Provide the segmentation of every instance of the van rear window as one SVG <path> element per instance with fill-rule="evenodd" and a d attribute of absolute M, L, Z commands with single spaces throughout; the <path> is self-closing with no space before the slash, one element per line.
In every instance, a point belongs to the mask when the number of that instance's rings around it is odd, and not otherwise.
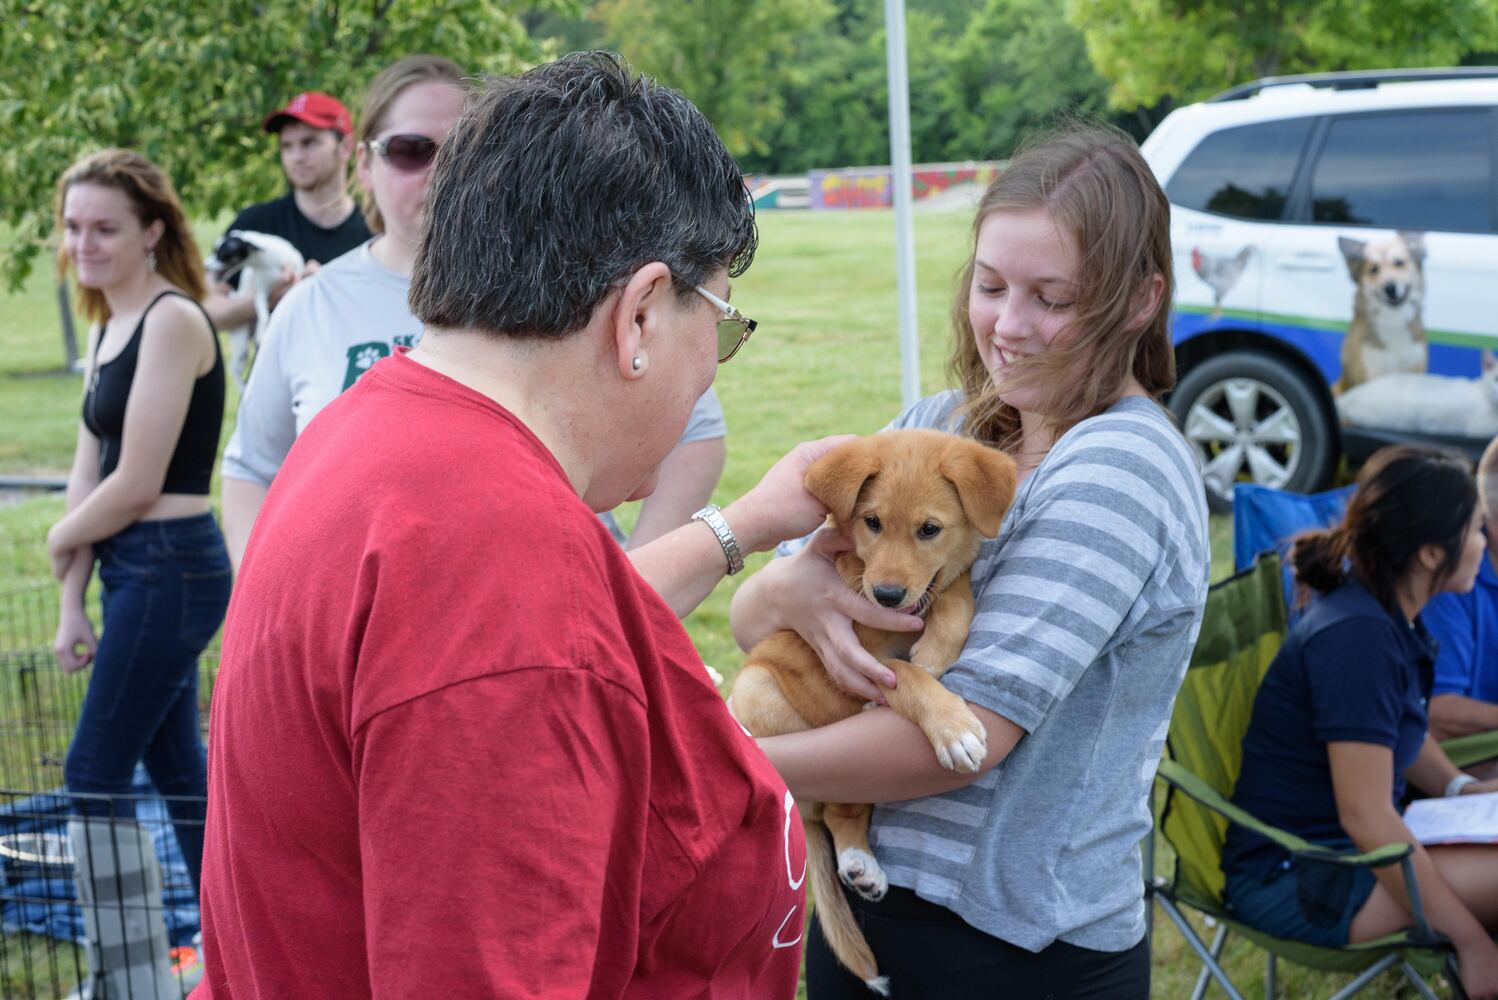
<path fill-rule="evenodd" d="M 1313 123 L 1311 118 L 1297 118 L 1225 129 L 1206 136 L 1188 156 L 1165 187 L 1171 203 L 1205 212 L 1253 220 L 1278 220 L 1282 216 L 1296 168 Z"/>

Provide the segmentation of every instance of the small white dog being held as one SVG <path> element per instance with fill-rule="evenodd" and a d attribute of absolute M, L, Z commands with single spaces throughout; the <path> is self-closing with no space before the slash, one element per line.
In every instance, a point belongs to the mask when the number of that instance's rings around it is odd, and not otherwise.
<path fill-rule="evenodd" d="M 1428 374 L 1400 373 L 1381 376 L 1346 391 L 1336 400 L 1342 422 L 1347 425 L 1403 431 L 1444 434 L 1486 439 L 1498 436 L 1498 358 L 1488 349 L 1482 352 L 1482 372 L 1477 378 L 1448 377 Z"/>
<path fill-rule="evenodd" d="M 289 269 L 292 275 L 300 277 L 306 265 L 303 255 L 288 241 L 278 236 L 247 230 L 231 230 L 215 243 L 213 251 L 204 262 L 211 280 L 222 282 L 236 274 L 240 275 L 239 285 L 233 294 L 234 298 L 253 297 L 256 319 L 254 323 L 226 331 L 231 347 L 229 369 L 240 389 L 244 389 L 253 359 L 250 351 L 259 332 L 265 328 L 270 311 L 269 294 Z"/>

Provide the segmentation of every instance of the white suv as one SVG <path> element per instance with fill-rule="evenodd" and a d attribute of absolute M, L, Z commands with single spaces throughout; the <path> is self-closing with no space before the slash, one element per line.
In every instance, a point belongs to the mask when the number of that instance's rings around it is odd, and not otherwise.
<path fill-rule="evenodd" d="M 1245 481 L 1306 492 L 1328 486 L 1343 452 L 1356 463 L 1387 442 L 1416 439 L 1448 444 L 1477 455 L 1498 428 L 1498 238 L 1498 67 L 1315 75 L 1262 80 L 1171 113 L 1142 145 L 1143 153 L 1170 197 L 1177 290 L 1172 320 L 1180 380 L 1170 402 L 1200 458 L 1214 508 L 1227 508 L 1235 482 Z"/>

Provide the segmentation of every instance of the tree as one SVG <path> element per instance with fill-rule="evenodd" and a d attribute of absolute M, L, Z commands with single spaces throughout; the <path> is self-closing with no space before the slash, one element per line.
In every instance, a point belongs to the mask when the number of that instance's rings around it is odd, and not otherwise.
<path fill-rule="evenodd" d="M 235 8 L 242 20 L 225 23 L 226 6 L 187 0 L 0 0 L 0 134 L 9 137 L 0 149 L 0 221 L 9 231 L 2 270 L 14 288 L 52 237 L 52 196 L 57 177 L 79 154 L 108 146 L 134 147 L 169 172 L 192 216 L 212 215 L 273 195 L 282 183 L 279 166 L 260 127 L 264 114 L 301 90 L 322 89 L 338 95 L 353 107 L 372 75 L 399 57 L 419 51 L 451 56 L 470 73 L 513 72 L 545 55 L 527 33 L 516 12 L 522 7 L 577 8 L 574 0 L 548 0 L 540 5 L 511 0 L 252 0 Z"/>
<path fill-rule="evenodd" d="M 1152 105 L 1167 95 L 1183 101 L 1199 100 L 1233 85 L 1263 76 L 1315 71 L 1458 64 L 1467 54 L 1498 48 L 1498 5 L 1491 0 L 1067 0 L 1067 18 L 1083 31 L 1092 61 L 1111 83 L 1110 98 L 1116 107 Z"/>
<path fill-rule="evenodd" d="M 764 135 L 783 115 L 785 81 L 801 71 L 792 58 L 798 37 L 823 32 L 834 11 L 828 0 L 601 0 L 592 13 L 604 27 L 608 41 L 638 69 L 683 92 L 712 122 L 729 150 L 736 155 L 768 151 Z"/>
<path fill-rule="evenodd" d="M 1059 6 L 1047 0 L 990 0 L 973 15 L 950 55 L 942 85 L 952 132 L 947 154 L 953 158 L 996 158 L 1009 156 L 1025 132 L 1062 113 L 1108 117 L 1108 85 L 1091 64 L 1081 32 L 1066 22 Z"/>
<path fill-rule="evenodd" d="M 886 34 L 881 4 L 864 2 L 841 10 L 827 31 L 804 34 L 797 38 L 790 64 L 798 68 L 781 79 L 785 113 L 765 131 L 763 149 L 740 157 L 747 169 L 775 173 L 797 172 L 818 168 L 885 164 L 890 163 Z M 916 162 L 942 159 L 951 140 L 950 113 L 943 95 L 947 53 L 953 43 L 945 18 L 936 13 L 914 9 L 907 11 L 906 28 L 912 158 Z"/>

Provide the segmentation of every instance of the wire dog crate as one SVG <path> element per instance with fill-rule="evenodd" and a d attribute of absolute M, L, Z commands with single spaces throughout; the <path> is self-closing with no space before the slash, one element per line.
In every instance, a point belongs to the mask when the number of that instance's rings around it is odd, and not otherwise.
<path fill-rule="evenodd" d="M 172 807 L 187 805 L 200 817 L 206 805 L 202 798 L 162 797 L 138 767 L 130 794 L 117 797 L 66 792 L 63 767 L 88 683 L 89 671 L 63 674 L 51 648 L 56 625 L 57 587 L 44 584 L 0 593 L 0 997 L 33 1000 L 179 1000 L 190 992 L 201 972 L 196 895 L 173 830 Z M 200 725 L 206 725 L 207 705 L 219 663 L 216 647 L 205 654 L 199 664 Z"/>

